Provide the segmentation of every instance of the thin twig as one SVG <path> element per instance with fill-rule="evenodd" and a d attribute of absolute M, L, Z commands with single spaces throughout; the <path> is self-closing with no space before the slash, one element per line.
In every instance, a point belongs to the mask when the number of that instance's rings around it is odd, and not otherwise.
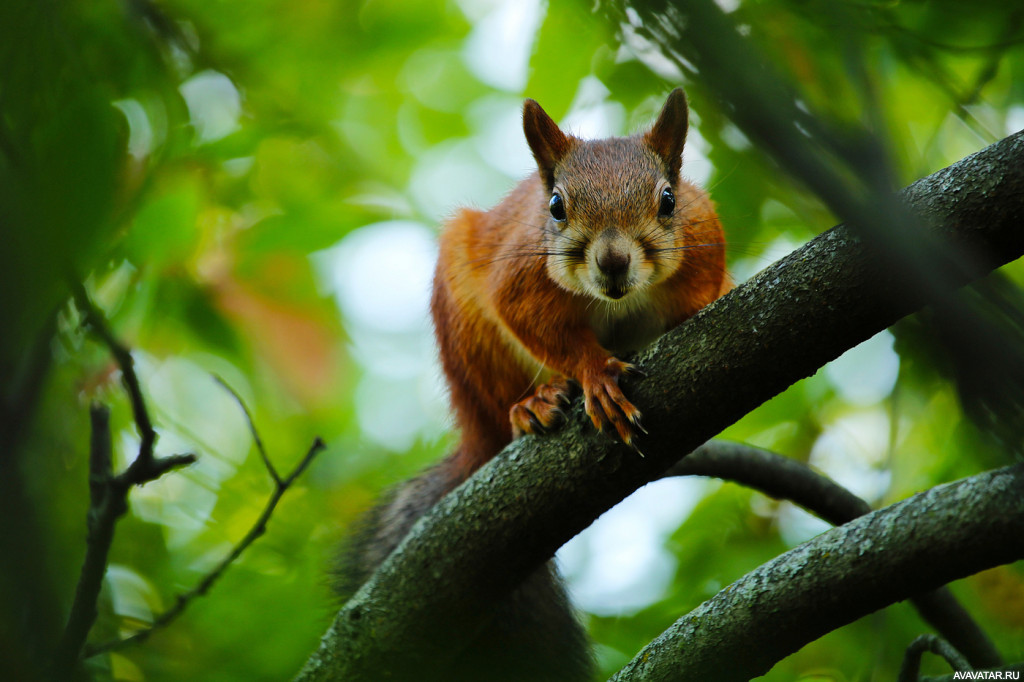
<path fill-rule="evenodd" d="M 105 319 L 92 302 L 81 282 L 75 282 L 72 287 L 76 303 L 82 310 L 85 322 L 110 350 L 122 373 L 122 381 L 129 395 L 135 422 L 139 430 L 141 440 L 138 458 L 133 462 L 132 466 L 146 467 L 152 461 L 157 436 L 151 421 L 146 407 L 130 350 L 115 337 L 110 330 Z"/>
<path fill-rule="evenodd" d="M 90 491 L 90 504 L 87 520 L 88 533 L 85 558 L 76 589 L 75 597 L 63 635 L 55 654 L 55 670 L 60 674 L 73 669 L 88 633 L 97 615 L 97 601 L 107 564 L 107 556 L 112 542 L 114 521 L 124 510 L 117 505 L 117 500 L 108 494 L 112 477 L 111 464 L 111 441 L 109 424 L 110 408 L 95 402 L 90 409 L 91 426 L 89 487 Z"/>
<path fill-rule="evenodd" d="M 73 288 L 75 298 L 84 315 L 84 321 L 109 349 L 122 371 L 123 382 L 129 394 L 135 420 L 141 439 L 138 455 L 123 473 L 115 476 L 112 469 L 112 450 L 108 407 L 96 403 L 91 408 L 90 474 L 89 478 L 90 504 L 87 514 L 87 538 L 86 553 L 68 620 L 55 652 L 53 668 L 55 679 L 65 679 L 78 662 L 89 632 L 97 616 L 97 602 L 107 566 L 117 520 L 127 511 L 130 488 L 159 478 L 170 470 L 193 463 L 197 457 L 191 453 L 158 458 L 153 456 L 156 434 L 148 414 L 129 350 L 112 335 L 104 318 L 89 298 L 83 285 L 75 281 Z"/>
<path fill-rule="evenodd" d="M 147 468 L 130 468 L 120 475 L 113 475 L 111 460 L 112 449 L 109 422 L 110 410 L 105 406 L 95 402 L 91 407 L 90 472 L 89 477 L 90 505 L 87 515 L 87 536 L 86 553 L 68 620 L 54 656 L 55 679 L 65 679 L 77 663 L 89 632 L 97 616 L 97 602 L 107 568 L 109 551 L 112 544 L 117 520 L 128 510 L 127 498 L 130 487 L 158 478 L 171 469 L 193 463 L 196 459 L 194 455 L 177 455 L 153 460 Z"/>
<path fill-rule="evenodd" d="M 241 408 L 247 420 L 251 434 L 266 468 L 276 484 L 280 485 L 282 481 L 276 469 L 270 460 L 257 430 L 250 411 L 244 401 L 234 388 L 229 385 L 226 381 L 219 376 L 213 375 L 214 380 L 229 392 L 234 398 Z"/>
<path fill-rule="evenodd" d="M 665 472 L 665 476 L 692 475 L 709 476 L 732 481 L 757 490 L 774 498 L 794 503 L 834 525 L 841 525 L 872 511 L 869 504 L 830 479 L 815 472 L 805 464 L 772 452 L 742 444 L 715 440 L 706 443 Z M 998 667 L 1004 662 L 995 646 L 978 624 L 946 587 L 915 596 L 912 601 L 922 617 L 966 656 L 973 665 L 980 668 Z"/>
<path fill-rule="evenodd" d="M 194 599 L 205 594 L 231 564 L 257 539 L 265 533 L 267 524 L 278 503 L 284 494 L 294 482 L 307 468 L 319 452 L 326 447 L 318 436 L 313 442 L 303 459 L 288 476 L 282 479 L 274 475 L 275 487 L 262 512 L 250 530 L 214 568 L 208 573 L 188 592 L 178 595 L 174 606 L 156 618 L 149 627 L 125 638 L 87 647 L 84 657 L 88 658 L 106 652 L 120 649 L 130 644 L 144 641 L 157 630 L 174 621 L 189 605 Z"/>
<path fill-rule="evenodd" d="M 77 661 L 87 635 L 96 616 L 96 601 L 106 568 L 107 558 L 116 519 L 127 510 L 127 494 L 130 487 L 155 479 L 172 469 L 195 461 L 195 455 L 177 455 L 161 458 L 152 457 L 156 434 L 148 414 L 130 350 L 118 341 L 80 283 L 74 283 L 75 300 L 84 313 L 84 321 L 108 347 L 121 369 L 123 382 L 130 396 L 136 423 L 142 438 L 139 455 L 119 477 L 110 475 L 109 435 L 108 416 L 104 422 L 94 421 L 94 442 L 98 440 L 97 432 L 106 429 L 106 455 L 101 447 L 94 447 L 90 487 L 92 502 L 89 513 L 89 546 L 79 590 L 82 594 L 82 604 L 73 609 L 61 648 L 67 667 Z M 282 479 L 268 457 L 249 410 L 239 395 L 224 381 L 215 377 L 235 398 L 244 412 L 261 457 L 274 483 L 274 490 L 255 524 L 224 558 L 189 591 L 178 596 L 174 606 L 156 618 L 150 627 L 127 638 L 85 648 L 83 659 L 147 639 L 153 632 L 175 620 L 195 598 L 204 595 L 230 565 L 259 537 L 265 533 L 269 519 L 283 495 L 325 446 L 320 437 L 316 438 L 303 459 L 287 477 Z"/>
<path fill-rule="evenodd" d="M 927 650 L 940 656 L 957 672 L 968 672 L 974 670 L 960 652 L 944 639 L 932 634 L 918 636 L 906 650 L 898 677 L 896 682 L 918 682 L 921 657 Z"/>

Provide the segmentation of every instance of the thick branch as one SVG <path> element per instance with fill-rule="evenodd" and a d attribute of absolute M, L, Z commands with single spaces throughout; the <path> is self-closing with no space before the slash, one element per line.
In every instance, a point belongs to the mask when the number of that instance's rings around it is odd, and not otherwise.
<path fill-rule="evenodd" d="M 667 470 L 665 476 L 688 475 L 710 476 L 735 482 L 762 492 L 776 499 L 789 500 L 834 525 L 841 525 L 870 512 L 871 508 L 867 503 L 830 479 L 815 472 L 801 462 L 758 448 L 737 443 L 712 441 L 703 445 Z M 948 588 L 942 587 L 933 591 L 912 596 L 911 600 L 921 616 L 976 668 L 993 668 L 1003 664 L 1003 660 L 992 642 Z"/>
<path fill-rule="evenodd" d="M 642 679 L 646 680 L 713 679 L 723 682 L 745 681 L 766 673 L 776 661 L 832 630 L 894 602 L 985 569 L 1024 558 L 1024 545 L 1016 540 L 1024 535 L 1024 465 L 1016 465 L 940 486 L 829 531 L 759 567 L 725 589 L 680 620 L 638 654 L 613 680 Z"/>
<path fill-rule="evenodd" d="M 625 390 L 643 410 L 651 435 L 640 442 L 645 458 L 588 428 L 577 405 L 568 427 L 550 438 L 522 437 L 425 516 L 364 587 L 345 605 L 298 680 L 381 679 L 383 674 L 411 674 L 427 660 L 433 666 L 454 655 L 488 617 L 488 605 L 509 592 L 568 539 L 639 486 L 660 476 L 683 452 L 690 451 L 770 397 L 927 302 L 921 295 L 901 295 L 912 289 L 900 269 L 881 266 L 842 225 L 823 234 L 730 293 L 657 342 L 638 359 L 650 378 L 625 382 Z M 936 227 L 936 234 L 984 259 L 973 277 L 1021 256 L 1024 245 L 1024 136 L 1017 134 L 915 184 L 902 194 L 910 209 Z M 951 288 L 967 282 L 966 274 L 947 283 Z"/>
<path fill-rule="evenodd" d="M 833 525 L 841 525 L 871 511 L 871 507 L 863 500 L 830 479 L 815 472 L 808 466 L 796 460 L 768 451 L 747 445 L 716 440 L 704 444 L 664 472 L 663 477 L 693 475 L 719 478 L 732 481 L 757 490 L 776 499 L 789 501 L 808 510 Z"/>

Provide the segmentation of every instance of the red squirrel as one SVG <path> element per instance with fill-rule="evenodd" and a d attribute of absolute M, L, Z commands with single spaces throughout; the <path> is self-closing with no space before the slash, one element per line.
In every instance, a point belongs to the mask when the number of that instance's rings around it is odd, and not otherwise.
<path fill-rule="evenodd" d="M 442 462 L 392 491 L 370 514 L 349 551 L 342 577 L 352 592 L 397 545 L 418 517 L 519 435 L 545 432 L 558 425 L 573 382 L 582 388 L 587 414 L 598 429 L 609 427 L 628 445 L 642 429 L 640 411 L 622 394 L 617 380 L 634 368 L 618 357 L 643 347 L 720 296 L 732 285 L 725 271 L 724 237 L 708 195 L 679 176 L 689 117 L 685 94 L 675 89 L 650 131 L 628 137 L 586 140 L 564 133 L 534 100 L 524 101 L 523 132 L 539 168 L 490 211 L 463 209 L 447 222 L 442 233 L 430 307 L 460 440 L 454 452 Z M 592 674 L 586 642 L 554 570 L 545 565 L 499 607 L 490 627 L 469 650 L 460 670 L 439 672 L 442 679 L 587 680 Z"/>

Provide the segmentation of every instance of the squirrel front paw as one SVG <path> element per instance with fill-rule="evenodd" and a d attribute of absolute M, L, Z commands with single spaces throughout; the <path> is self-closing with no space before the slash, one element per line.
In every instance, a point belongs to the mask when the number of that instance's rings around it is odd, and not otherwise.
<path fill-rule="evenodd" d="M 510 418 L 514 439 L 526 434 L 536 434 L 547 433 L 561 424 L 565 418 L 565 413 L 562 408 L 570 403 L 570 385 L 564 377 L 557 377 L 548 383 L 538 386 L 533 395 L 513 405 L 510 411 Z"/>
<path fill-rule="evenodd" d="M 636 431 L 647 433 L 640 423 L 641 413 L 624 395 L 618 385 L 619 376 L 630 373 L 641 373 L 634 365 L 622 361 L 614 357 L 608 357 L 602 370 L 582 382 L 585 399 L 585 409 L 597 429 L 603 432 L 605 424 L 611 424 L 625 444 L 632 446 Z"/>

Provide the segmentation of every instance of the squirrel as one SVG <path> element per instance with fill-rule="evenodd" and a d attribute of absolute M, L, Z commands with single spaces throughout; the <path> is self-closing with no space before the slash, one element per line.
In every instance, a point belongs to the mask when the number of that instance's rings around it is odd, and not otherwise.
<path fill-rule="evenodd" d="M 732 287 L 725 269 L 725 248 L 721 225 L 707 194 L 679 175 L 688 124 L 688 106 L 682 89 L 673 89 L 651 130 L 631 136 L 587 141 L 563 132 L 535 100 L 524 101 L 522 127 L 538 168 L 490 211 L 461 209 L 442 230 L 431 303 L 432 316 L 460 441 L 451 456 L 390 492 L 363 520 L 343 559 L 340 592 L 352 594 L 399 543 L 416 520 L 517 436 L 549 432 L 560 424 L 574 385 L 581 387 L 587 414 L 597 429 L 611 428 L 625 444 L 635 444 L 642 414 L 618 388 L 619 377 L 636 369 L 619 357 L 644 347 Z M 556 571 L 549 561 L 504 601 L 455 669 L 437 673 L 441 680 L 590 680 L 594 671 L 585 634 L 574 616 Z"/>

